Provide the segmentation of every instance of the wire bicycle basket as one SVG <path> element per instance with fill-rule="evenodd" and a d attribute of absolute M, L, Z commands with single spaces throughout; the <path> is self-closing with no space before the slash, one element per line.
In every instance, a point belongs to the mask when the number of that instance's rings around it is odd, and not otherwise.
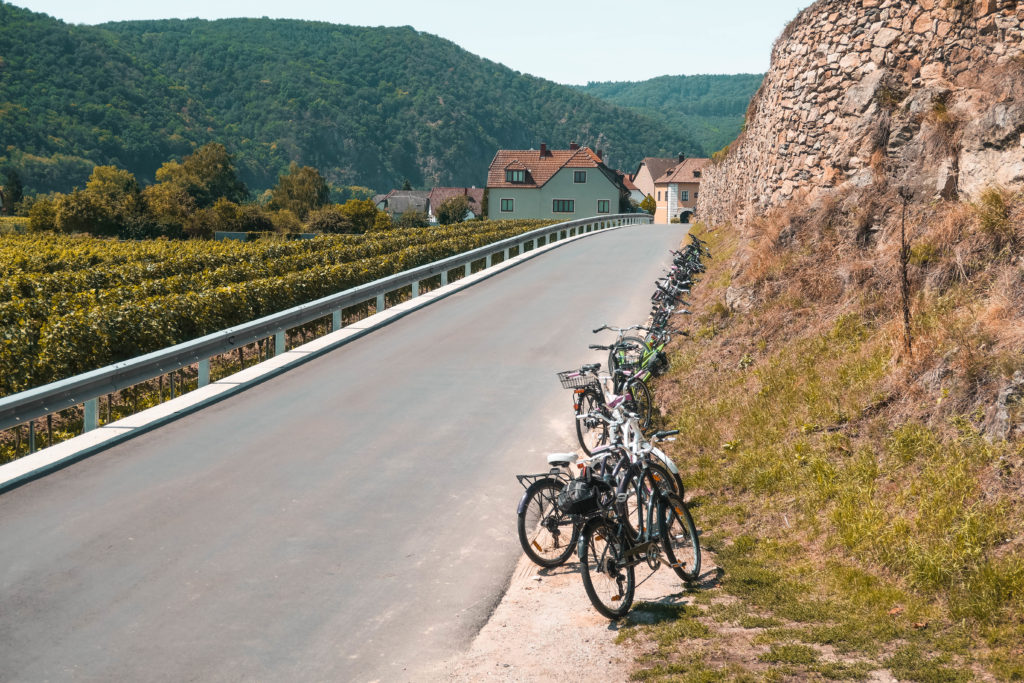
<path fill-rule="evenodd" d="M 593 375 L 576 370 L 569 370 L 556 373 L 564 389 L 582 389 L 591 386 L 600 388 L 599 382 Z"/>

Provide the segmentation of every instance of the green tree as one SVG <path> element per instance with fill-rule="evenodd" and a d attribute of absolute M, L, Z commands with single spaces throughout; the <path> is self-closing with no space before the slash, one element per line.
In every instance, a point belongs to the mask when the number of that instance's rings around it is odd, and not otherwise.
<path fill-rule="evenodd" d="M 395 227 L 390 215 L 385 211 L 378 211 L 373 224 L 372 230 L 376 231 L 379 230 L 389 230 Z"/>
<path fill-rule="evenodd" d="M 372 200 L 359 200 L 353 199 L 346 202 L 341 208 L 342 213 L 350 219 L 356 232 L 360 233 L 364 233 L 370 230 L 374 227 L 375 222 L 378 211 Z"/>
<path fill-rule="evenodd" d="M 415 228 L 426 227 L 430 224 L 428 216 L 425 212 L 413 210 L 409 210 L 401 214 L 397 222 L 397 227 L 408 228 Z"/>
<path fill-rule="evenodd" d="M 220 198 L 239 203 L 245 201 L 249 194 L 247 188 L 238 178 L 233 159 L 221 143 L 208 143 L 184 158 L 181 162 L 171 161 L 165 163 L 155 172 L 158 183 L 167 185 L 190 196 L 198 208 L 209 208 Z"/>
<path fill-rule="evenodd" d="M 29 211 L 29 231 L 33 232 L 52 231 L 56 230 L 56 203 L 54 198 L 50 195 L 37 195 Z"/>
<path fill-rule="evenodd" d="M 88 192 L 81 190 L 76 190 L 69 194 L 59 196 L 55 203 L 55 211 L 54 222 L 57 230 L 64 233 L 84 233 L 113 236 L 118 234 L 120 226 L 114 215 Z"/>
<path fill-rule="evenodd" d="M 437 219 L 440 224 L 450 224 L 459 223 L 465 220 L 467 213 L 470 209 L 468 198 L 464 195 L 459 195 L 450 198 L 442 202 L 438 208 L 436 213 Z"/>
<path fill-rule="evenodd" d="M 309 212 L 306 223 L 306 229 L 310 232 L 329 234 L 340 234 L 357 232 L 351 220 L 343 211 L 341 205 L 331 204 Z"/>
<path fill-rule="evenodd" d="M 277 184 L 272 192 L 272 197 L 267 207 L 273 209 L 289 209 L 304 221 L 310 212 L 328 204 L 330 195 L 330 189 L 318 170 L 312 167 L 299 167 L 296 163 L 292 162 L 287 173 L 279 176 Z"/>
<path fill-rule="evenodd" d="M 9 215 L 13 215 L 17 204 L 21 202 L 23 198 L 23 186 L 21 178 L 17 171 L 10 167 L 6 167 L 0 174 L 0 212 Z"/>
<path fill-rule="evenodd" d="M 651 194 L 647 194 L 646 196 L 639 205 L 642 210 L 648 213 L 653 215 L 656 210 L 656 201 Z"/>

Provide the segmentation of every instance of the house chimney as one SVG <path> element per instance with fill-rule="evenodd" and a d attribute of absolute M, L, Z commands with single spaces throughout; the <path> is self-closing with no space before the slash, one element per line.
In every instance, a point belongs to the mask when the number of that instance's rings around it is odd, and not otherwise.
<path fill-rule="evenodd" d="M 578 150 L 580 146 L 579 145 L 579 144 L 573 141 L 574 142 L 570 142 L 569 149 L 572 151 Z"/>
<path fill-rule="evenodd" d="M 681 163 L 684 161 L 685 161 L 685 154 L 681 153 L 678 156 L 678 162 Z"/>
<path fill-rule="evenodd" d="M 595 152 L 597 157 L 602 160 L 603 160 L 603 150 L 598 148 Z"/>
<path fill-rule="evenodd" d="M 542 158 L 546 156 L 548 152 L 547 149 L 546 143 L 541 143 L 540 146 L 540 157 Z"/>

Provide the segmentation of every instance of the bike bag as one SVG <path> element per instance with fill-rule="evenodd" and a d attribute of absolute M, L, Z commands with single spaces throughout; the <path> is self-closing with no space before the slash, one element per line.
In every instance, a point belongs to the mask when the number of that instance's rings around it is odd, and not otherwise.
<path fill-rule="evenodd" d="M 582 479 L 575 479 L 562 489 L 558 496 L 556 502 L 557 507 L 565 514 L 586 514 L 596 511 L 598 507 L 598 490 L 593 484 Z"/>

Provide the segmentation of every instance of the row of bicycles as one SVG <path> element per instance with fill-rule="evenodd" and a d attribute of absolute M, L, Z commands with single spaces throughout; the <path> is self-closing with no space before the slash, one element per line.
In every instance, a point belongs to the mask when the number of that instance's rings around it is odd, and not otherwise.
<path fill-rule="evenodd" d="M 649 383 L 670 367 L 665 349 L 674 334 L 686 334 L 670 327 L 676 316 L 688 313 L 686 297 L 710 254 L 705 243 L 693 235 L 684 249 L 672 252 L 673 263 L 666 276 L 656 281 L 649 323 L 623 328 L 605 325 L 593 331 L 617 333 L 612 344 L 589 346 L 609 354 L 605 373 L 600 362 L 557 374 L 563 387 L 572 391 L 576 431 L 583 456 L 575 452 L 549 454 L 547 473 L 516 475 L 525 490 L 517 509 L 518 536 L 524 552 L 536 564 L 548 568 L 564 565 L 576 552 L 587 596 L 599 613 L 614 620 L 627 614 L 632 604 L 636 587 L 636 568 L 645 564 L 653 571 L 667 564 L 683 581 L 694 582 L 700 575 L 701 553 L 698 533 L 684 498 L 683 484 L 677 467 L 657 444 L 674 438 L 678 430 L 652 430 L 654 408 Z"/>

